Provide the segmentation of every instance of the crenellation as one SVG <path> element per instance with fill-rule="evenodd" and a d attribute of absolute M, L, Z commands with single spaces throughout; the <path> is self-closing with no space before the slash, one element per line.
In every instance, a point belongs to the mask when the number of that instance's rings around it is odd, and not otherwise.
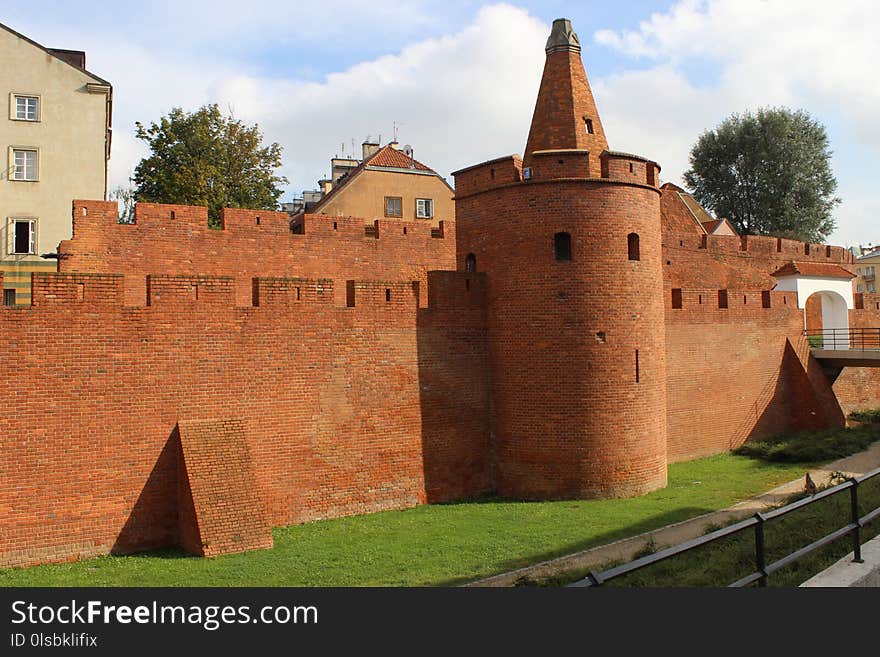
<path fill-rule="evenodd" d="M 1 567 L 177 546 L 204 556 L 272 546 L 270 527 L 488 495 L 536 500 L 635 496 L 667 485 L 667 463 L 726 451 L 752 439 L 787 431 L 844 426 L 846 412 L 880 406 L 879 372 L 846 367 L 832 385 L 813 356 L 805 330 L 825 321 L 816 294 L 806 303 L 772 276 L 801 269 L 846 280 L 854 261 L 845 249 L 780 238 L 715 234 L 733 232 L 690 202 L 685 191 L 668 183 L 658 188 L 660 165 L 646 158 L 610 150 L 569 22 L 555 21 L 525 154 L 487 161 L 455 172 L 457 221 L 318 215 L 242 209 L 224 209 L 221 229 L 209 228 L 206 207 L 139 203 L 132 224 L 119 224 L 117 203 L 76 200 L 72 204 L 74 236 L 58 246 L 58 273 L 33 273 L 30 305 L 2 307 L 0 333 L 7 348 L 0 362 L 0 385 L 6 405 L 0 423 Z M 847 320 L 852 328 L 880 328 L 880 294 L 858 293 Z"/>

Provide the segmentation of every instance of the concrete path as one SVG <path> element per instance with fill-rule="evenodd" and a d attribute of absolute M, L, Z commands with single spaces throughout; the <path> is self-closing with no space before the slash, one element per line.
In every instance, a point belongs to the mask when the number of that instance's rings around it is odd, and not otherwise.
<path fill-rule="evenodd" d="M 522 578 L 538 580 L 576 569 L 596 569 L 610 562 L 619 561 L 624 562 L 632 560 L 635 554 L 644 549 L 652 540 L 658 549 L 674 545 L 703 535 L 709 527 L 725 525 L 777 505 L 791 495 L 804 490 L 806 480 L 802 477 L 755 497 L 741 502 L 723 510 L 707 514 L 629 538 L 466 584 L 465 586 L 494 587 L 512 586 Z M 840 472 L 848 476 L 859 476 L 880 466 L 880 442 L 876 442 L 865 451 L 839 460 L 810 471 L 813 481 L 819 486 L 828 484 L 831 473 Z"/>

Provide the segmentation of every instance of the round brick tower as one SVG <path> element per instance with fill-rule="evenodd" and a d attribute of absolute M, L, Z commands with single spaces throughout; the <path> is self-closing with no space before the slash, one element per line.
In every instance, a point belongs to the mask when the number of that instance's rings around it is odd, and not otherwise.
<path fill-rule="evenodd" d="M 493 381 L 493 422 L 499 495 L 532 499 L 616 497 L 637 495 L 666 486 L 666 377 L 662 255 L 658 180 L 659 166 L 642 157 L 610 151 L 580 57 L 580 45 L 568 19 L 556 20 L 546 48 L 547 57 L 524 160 L 512 155 L 456 172 L 457 247 L 459 268 L 486 272 L 488 284 L 488 319 Z"/>

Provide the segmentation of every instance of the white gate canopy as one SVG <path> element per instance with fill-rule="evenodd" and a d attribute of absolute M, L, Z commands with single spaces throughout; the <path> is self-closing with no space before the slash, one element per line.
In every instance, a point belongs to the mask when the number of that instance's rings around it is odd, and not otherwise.
<path fill-rule="evenodd" d="M 775 289 L 781 291 L 793 291 L 798 293 L 798 307 L 803 310 L 810 296 L 817 293 L 824 293 L 826 297 L 839 296 L 845 304 L 846 311 L 855 309 L 852 280 L 856 275 L 839 265 L 827 263 L 803 262 L 792 262 L 787 264 L 771 275 L 779 281 Z"/>

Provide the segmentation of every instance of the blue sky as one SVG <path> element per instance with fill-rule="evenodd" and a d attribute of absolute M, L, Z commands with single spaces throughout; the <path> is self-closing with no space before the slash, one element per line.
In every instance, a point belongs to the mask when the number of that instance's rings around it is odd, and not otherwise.
<path fill-rule="evenodd" d="M 248 122 L 258 122 L 268 140 L 280 142 L 285 152 L 284 174 L 291 180 L 286 200 L 327 173 L 329 158 L 370 136 L 388 142 L 396 122 L 401 142 L 414 145 L 416 157 L 446 176 L 456 168 L 523 149 L 543 61 L 543 45 L 553 18 L 570 17 L 583 45 L 585 63 L 612 147 L 656 158 L 663 165 L 662 179 L 679 183 L 694 139 L 732 112 L 776 104 L 804 108 L 827 127 L 834 152 L 833 164 L 843 202 L 837 211 L 838 229 L 829 240 L 838 244 L 880 242 L 880 205 L 873 180 L 880 151 L 880 90 L 873 67 L 880 57 L 880 11 L 873 0 L 837 0 L 832 11 L 819 0 L 701 0 L 602 2 L 468 2 L 331 0 L 307 5 L 276 0 L 209 0 L 138 2 L 43 2 L 4 5 L 0 20 L 45 46 L 87 50 L 89 68 L 115 84 L 115 110 L 111 186 L 124 184 L 145 150 L 133 136 L 133 121 L 153 121 L 176 105 L 191 110 L 206 102 L 218 102 Z"/>

